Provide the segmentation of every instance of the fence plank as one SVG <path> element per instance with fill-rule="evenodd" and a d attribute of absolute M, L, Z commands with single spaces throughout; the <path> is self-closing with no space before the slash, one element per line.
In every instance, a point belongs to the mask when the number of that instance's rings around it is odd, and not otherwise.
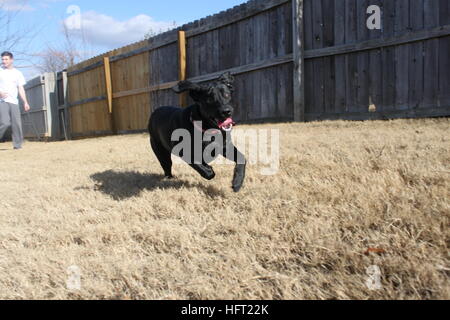
<path fill-rule="evenodd" d="M 264 70 L 262 74 L 262 95 L 261 114 L 261 118 L 268 118 L 273 117 L 271 112 L 277 111 L 273 109 L 276 105 L 276 92 L 274 82 L 276 83 L 276 77 L 273 72 L 273 68 L 269 68 Z M 267 11 L 261 15 L 261 24 L 260 24 L 262 39 L 259 49 L 262 55 L 262 60 L 270 58 L 270 51 L 271 41 L 269 27 L 270 23 L 269 19 L 271 11 Z"/>
<path fill-rule="evenodd" d="M 313 59 L 304 60 L 305 80 L 305 114 L 309 113 L 314 112 L 314 72 Z M 304 20 L 303 24 L 304 28 L 304 38 L 305 48 L 304 55 L 306 56 L 307 50 L 313 50 L 313 23 L 312 4 L 314 0 L 304 0 L 304 15 L 303 13 Z"/>
<path fill-rule="evenodd" d="M 441 38 L 439 44 L 439 70 L 441 70 L 439 73 L 439 102 L 438 102 L 440 106 L 445 106 L 450 104 L 450 72 L 449 74 L 450 66 L 450 54 L 449 56 L 450 48 L 450 35 L 449 37 Z"/>
<path fill-rule="evenodd" d="M 353 112 L 357 111 L 357 87 L 358 83 L 357 62 L 357 57 L 355 53 L 351 53 L 346 56 L 346 63 L 347 67 L 346 72 L 347 83 L 346 90 L 346 112 Z M 345 37 L 346 43 L 355 43 L 357 38 L 357 27 L 356 0 L 346 0 L 346 16 Z"/>
<path fill-rule="evenodd" d="M 417 42 L 409 45 L 410 54 L 409 67 L 410 72 L 409 77 L 409 88 L 410 86 L 409 100 L 408 104 L 410 108 L 420 108 L 423 104 L 424 68 L 424 49 L 423 42 Z M 410 2 L 410 28 L 413 32 L 425 29 L 424 28 L 424 0 L 415 0 Z"/>
<path fill-rule="evenodd" d="M 334 113 L 345 112 L 346 98 L 346 58 L 343 54 L 334 56 L 335 66 L 334 64 L 335 72 L 335 108 Z M 337 46 L 345 44 L 345 36 L 346 34 L 345 29 L 346 25 L 345 14 L 345 0 L 335 0 L 334 37 L 334 45 Z"/>
<path fill-rule="evenodd" d="M 383 66 L 382 54 L 382 50 L 379 48 L 369 51 L 369 92 L 368 90 L 369 98 L 369 112 L 382 111 L 383 107 L 382 93 L 383 83 L 382 64 Z M 382 8 L 382 21 L 389 18 L 387 17 L 393 13 L 385 11 L 383 13 L 383 0 L 374 0 L 370 2 L 370 5 L 376 5 Z M 382 30 L 369 30 L 369 38 L 373 40 L 374 39 L 382 39 Z M 366 14 L 366 19 L 368 16 Z"/>
<path fill-rule="evenodd" d="M 248 74 L 244 76 L 246 80 L 245 80 L 247 87 L 249 93 L 245 95 L 245 99 L 244 102 L 246 106 L 246 114 L 247 112 L 246 118 L 247 120 L 252 118 L 253 114 L 252 114 L 254 107 L 253 108 L 254 102 L 254 95 L 253 91 L 254 85 L 254 74 Z M 254 63 L 254 48 L 253 41 L 255 34 L 255 30 L 253 26 L 253 19 L 249 19 L 246 25 L 248 27 L 247 32 L 247 37 L 245 41 L 248 45 L 246 52 L 246 63 Z"/>
<path fill-rule="evenodd" d="M 365 51 L 357 53 L 357 75 L 358 73 L 357 82 L 357 110 L 361 112 L 367 112 L 369 107 L 369 52 Z M 367 9 L 369 5 L 369 0 L 357 0 L 357 42 L 367 41 L 370 37 L 366 22 L 367 13 Z"/>
<path fill-rule="evenodd" d="M 448 105 L 450 101 L 450 72 L 447 70 L 450 70 L 450 36 L 443 38 L 439 39 L 439 70 L 442 70 L 439 73 L 439 99 L 438 103 L 442 106 Z M 439 22 L 441 26 L 450 25 L 450 0 L 439 0 L 439 13 L 440 15 Z"/>
<path fill-rule="evenodd" d="M 260 120 L 262 99 L 261 76 L 262 71 L 257 71 L 253 76 L 253 99 L 252 108 L 251 112 L 253 117 Z M 262 61 L 262 55 L 260 50 L 260 45 L 262 41 L 262 36 L 260 28 L 261 20 L 260 16 L 255 16 L 252 18 L 253 22 L 253 27 L 255 32 L 253 40 L 254 51 L 253 52 L 253 61 L 258 62 Z"/>
<path fill-rule="evenodd" d="M 404 110 L 408 109 L 409 89 L 409 57 L 410 59 L 409 44 L 401 45 L 396 48 L 396 110 Z M 397 34 L 403 34 L 408 32 L 410 27 L 410 12 L 409 0 L 397 0 L 395 33 Z"/>
<path fill-rule="evenodd" d="M 439 78 L 435 75 L 439 74 L 439 39 L 424 40 L 424 91 L 423 108 L 432 107 L 437 105 L 438 99 L 438 94 L 439 86 L 438 82 Z M 437 27 L 439 24 L 439 3 L 435 0 L 424 0 L 424 25 L 426 29 Z"/>
<path fill-rule="evenodd" d="M 395 110 L 396 90 L 395 86 L 396 84 L 396 77 L 395 54 L 396 52 L 395 47 L 383 47 L 381 50 L 382 65 L 381 66 L 383 82 L 382 85 L 382 104 L 381 111 L 386 112 L 391 110 Z M 392 38 L 395 34 L 395 29 L 396 5 L 395 1 L 385 0 L 384 3 L 384 11 L 385 13 L 383 21 L 383 36 L 382 41 Z"/>
<path fill-rule="evenodd" d="M 293 54 L 293 77 L 294 109 L 294 121 L 304 121 L 305 111 L 305 91 L 304 60 L 303 56 L 304 48 L 303 23 L 303 0 L 293 0 L 293 5 L 292 9 L 293 13 L 293 37 L 294 41 L 293 46 L 294 53 Z"/>
<path fill-rule="evenodd" d="M 313 60 L 313 88 L 314 92 L 313 107 L 316 112 L 325 112 L 324 99 L 324 93 L 325 95 L 324 86 L 324 75 L 325 71 L 324 68 L 325 62 L 323 58 L 318 58 Z M 320 49 L 324 47 L 324 43 L 323 20 L 324 19 L 321 0 L 319 1 L 317 0 L 312 2 L 313 26 L 313 45 L 314 49 Z"/>
<path fill-rule="evenodd" d="M 436 2 L 439 2 L 439 25 L 441 26 L 445 26 L 450 24 L 450 1 L 448 0 L 436 0 Z"/>
<path fill-rule="evenodd" d="M 105 96 L 97 96 L 99 97 L 94 97 L 81 100 L 80 100 L 73 102 L 69 103 L 68 107 L 73 107 L 90 103 L 105 100 L 107 100 L 107 97 Z"/>
<path fill-rule="evenodd" d="M 323 82 L 324 90 L 323 89 L 324 96 L 324 112 L 328 113 L 330 112 L 334 112 L 335 108 L 335 61 L 334 57 L 323 57 L 324 73 L 324 84 Z M 323 47 L 330 47 L 334 45 L 334 38 L 335 0 L 322 0 L 323 26 Z"/>

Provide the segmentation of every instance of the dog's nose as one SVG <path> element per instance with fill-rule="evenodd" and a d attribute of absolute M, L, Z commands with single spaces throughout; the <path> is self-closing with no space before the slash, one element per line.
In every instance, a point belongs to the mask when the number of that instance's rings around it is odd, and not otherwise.
<path fill-rule="evenodd" d="M 231 117 L 232 113 L 232 110 L 231 109 L 227 109 L 222 111 L 222 115 L 224 118 L 228 118 Z"/>

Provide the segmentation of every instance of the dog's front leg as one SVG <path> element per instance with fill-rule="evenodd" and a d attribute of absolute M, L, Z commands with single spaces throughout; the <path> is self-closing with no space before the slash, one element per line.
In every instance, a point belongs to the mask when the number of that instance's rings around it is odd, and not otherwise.
<path fill-rule="evenodd" d="M 236 163 L 232 184 L 233 192 L 239 192 L 242 188 L 245 177 L 246 169 L 246 165 L 247 163 L 244 155 L 234 146 L 232 142 L 229 142 L 224 150 L 224 154 L 227 159 Z"/>
<path fill-rule="evenodd" d="M 212 167 L 205 163 L 202 158 L 200 158 L 198 154 L 194 148 L 191 149 L 187 148 L 177 150 L 173 146 L 172 153 L 179 157 L 186 163 L 201 175 L 204 179 L 211 180 L 215 178 L 215 173 Z M 200 151 L 200 155 L 203 156 L 201 152 Z"/>
<path fill-rule="evenodd" d="M 215 178 L 215 173 L 212 167 L 206 164 L 190 164 L 190 166 L 200 174 L 203 178 L 207 180 L 211 180 Z"/>

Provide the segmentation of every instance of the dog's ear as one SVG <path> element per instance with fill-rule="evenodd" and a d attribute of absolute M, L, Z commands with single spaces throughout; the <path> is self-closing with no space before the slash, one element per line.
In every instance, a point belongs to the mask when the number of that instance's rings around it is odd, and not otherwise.
<path fill-rule="evenodd" d="M 171 89 L 178 94 L 188 91 L 196 91 L 201 90 L 201 87 L 199 85 L 186 80 L 187 81 L 181 81 Z"/>
<path fill-rule="evenodd" d="M 188 91 L 191 98 L 196 102 L 204 100 L 204 97 L 209 94 L 209 88 L 205 86 L 190 82 L 191 81 L 180 81 L 177 85 L 172 88 L 173 91 L 179 94 Z"/>
<path fill-rule="evenodd" d="M 226 85 L 233 91 L 234 87 L 233 88 L 234 80 L 235 80 L 231 73 L 232 72 L 226 72 L 228 73 L 224 73 L 219 79 L 219 81 Z"/>

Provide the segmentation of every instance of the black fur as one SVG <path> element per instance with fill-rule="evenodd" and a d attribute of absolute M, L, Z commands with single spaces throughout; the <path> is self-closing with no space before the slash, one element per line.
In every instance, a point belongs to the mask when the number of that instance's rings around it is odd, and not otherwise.
<path fill-rule="evenodd" d="M 177 94 L 188 91 L 195 104 L 187 108 L 169 107 L 162 107 L 158 109 L 151 115 L 148 128 L 150 135 L 151 146 L 163 169 L 166 177 L 172 178 L 172 164 L 171 155 L 175 147 L 180 141 L 171 141 L 173 132 L 178 129 L 186 129 L 194 141 L 194 130 L 201 131 L 194 126 L 192 121 L 202 121 L 204 130 L 215 129 L 220 132 L 219 136 L 224 147 L 220 154 L 236 163 L 232 185 L 233 190 L 238 193 L 241 189 L 245 178 L 246 163 L 245 158 L 232 143 L 230 134 L 220 129 L 218 124 L 233 116 L 231 101 L 234 79 L 229 72 L 220 77 L 218 81 L 208 85 L 201 85 L 186 81 L 179 82 L 173 89 Z M 210 180 L 214 179 L 215 175 L 213 168 L 203 158 L 203 152 L 205 148 L 216 141 L 202 143 L 202 154 L 196 153 L 192 144 L 190 156 L 181 155 L 184 160 L 205 179 Z M 196 132 L 202 135 L 206 133 Z"/>

